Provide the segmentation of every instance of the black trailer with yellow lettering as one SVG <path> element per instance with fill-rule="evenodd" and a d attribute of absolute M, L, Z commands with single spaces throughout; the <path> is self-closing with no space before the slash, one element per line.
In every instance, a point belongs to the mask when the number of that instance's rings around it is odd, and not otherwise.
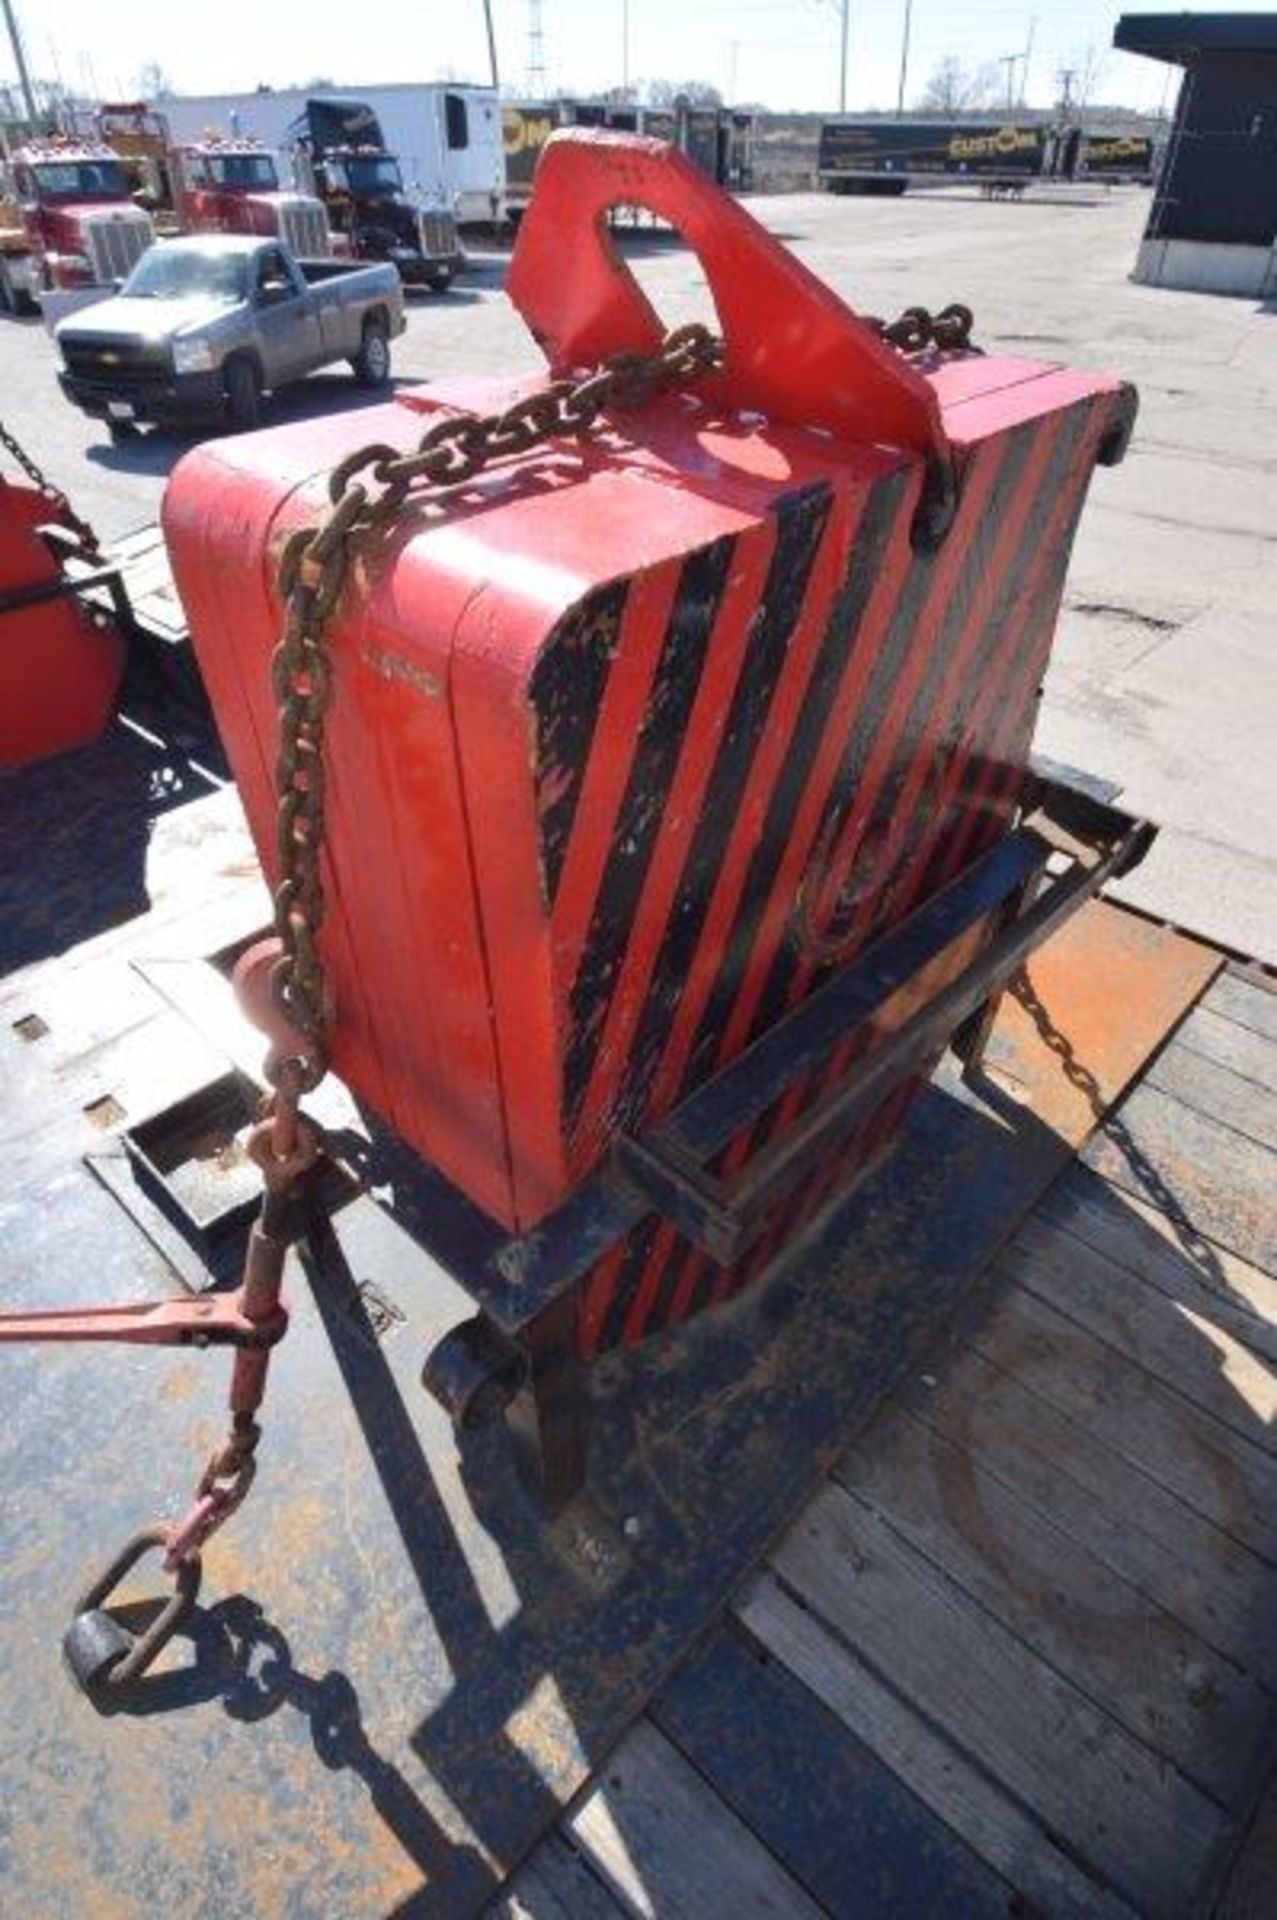
<path fill-rule="evenodd" d="M 1150 185 L 1153 181 L 1157 147 L 1149 135 L 1101 133 L 1088 133 L 1084 136 L 1081 171 L 1086 179 Z"/>
<path fill-rule="evenodd" d="M 972 177 L 982 185 L 1016 188 L 1056 168 L 1059 137 L 1054 128 L 1009 122 L 946 121 L 930 118 L 902 119 L 869 117 L 861 119 L 839 118 L 821 126 L 817 170 L 820 183 L 833 192 L 904 193 L 913 180 Z"/>
<path fill-rule="evenodd" d="M 573 126 L 596 127 L 624 133 L 639 133 L 674 145 L 716 184 L 734 192 L 748 191 L 752 183 L 753 113 L 716 105 L 695 103 L 681 96 L 667 107 L 647 107 L 607 101 L 560 98 L 541 101 L 508 101 L 501 104 L 506 172 L 506 214 L 516 224 L 531 196 L 533 179 L 542 148 L 556 128 Z"/>

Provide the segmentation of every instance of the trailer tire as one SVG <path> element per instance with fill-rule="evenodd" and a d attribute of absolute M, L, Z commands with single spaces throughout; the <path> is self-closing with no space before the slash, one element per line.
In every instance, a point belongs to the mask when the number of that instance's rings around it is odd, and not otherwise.
<path fill-rule="evenodd" d="M 385 386 L 390 379 L 391 361 L 388 329 L 385 319 L 379 315 L 370 315 L 364 322 L 360 352 L 350 360 L 350 364 L 355 380 L 360 386 L 371 389 Z"/>
<path fill-rule="evenodd" d="M 453 273 L 450 268 L 441 268 L 435 270 L 430 274 L 428 283 L 431 290 L 440 293 L 447 292 L 452 283 Z"/>
<path fill-rule="evenodd" d="M 246 356 L 240 356 L 228 362 L 224 375 L 226 399 L 226 419 L 229 430 L 234 433 L 252 430 L 260 423 L 262 389 L 260 377 L 256 364 Z"/>
<path fill-rule="evenodd" d="M 114 444 L 130 440 L 137 437 L 139 431 L 135 422 L 127 420 L 108 419 L 107 426 L 110 439 Z"/>

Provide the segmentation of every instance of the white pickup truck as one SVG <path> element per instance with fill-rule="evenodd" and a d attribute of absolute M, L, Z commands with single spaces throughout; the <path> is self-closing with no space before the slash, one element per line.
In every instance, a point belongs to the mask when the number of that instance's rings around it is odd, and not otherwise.
<path fill-rule="evenodd" d="M 390 340 L 405 329 L 402 287 L 395 267 L 332 260 L 298 261 L 278 239 L 233 235 L 201 235 L 155 244 L 139 261 L 114 297 L 60 321 L 54 335 L 63 362 L 58 374 L 64 394 L 90 417 L 104 420 L 114 438 L 131 433 L 143 422 L 168 423 L 215 419 L 238 431 L 257 425 L 264 395 L 334 361 L 347 360 L 361 385 L 378 386 L 390 379 Z"/>

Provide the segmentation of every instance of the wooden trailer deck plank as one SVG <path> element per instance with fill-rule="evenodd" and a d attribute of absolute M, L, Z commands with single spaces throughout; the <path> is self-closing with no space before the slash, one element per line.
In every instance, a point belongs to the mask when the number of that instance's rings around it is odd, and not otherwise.
<path fill-rule="evenodd" d="M 1056 1224 L 1175 1302 L 1213 1317 L 1219 1326 L 1256 1352 L 1277 1360 L 1277 1279 L 1195 1229 L 1187 1233 L 1183 1225 L 1149 1202 L 1121 1192 L 1079 1163 L 1067 1171 L 1046 1194 L 1036 1213 L 1038 1222 Z"/>
<path fill-rule="evenodd" d="M 948 1827 L 937 1822 L 921 1799 L 779 1660 L 770 1659 L 738 1623 L 722 1624 L 667 1685 L 649 1712 L 661 1729 L 812 1897 L 830 1912 L 853 1910 L 910 1920 L 926 1914 L 960 1913 L 968 1920 L 987 1920 L 1007 1914 L 1013 1890 Z"/>
<path fill-rule="evenodd" d="M 1113 1452 L 1179 1496 L 1204 1517 L 1263 1558 L 1277 1563 L 1277 1465 L 1254 1444 L 1243 1442 L 1175 1392 L 1162 1386 L 1138 1365 L 1096 1341 L 1065 1314 L 1013 1286 L 999 1297 L 996 1311 L 970 1333 L 977 1351 L 1059 1412 L 1089 1428 Z"/>
<path fill-rule="evenodd" d="M 1175 1041 L 1153 1062 L 1145 1081 L 1202 1114 L 1229 1127 L 1261 1146 L 1277 1150 L 1277 1094 L 1262 1082 L 1196 1050 L 1185 1042 Z M 1277 1056 L 1277 1044 L 1253 1035 L 1255 1045 Z"/>
<path fill-rule="evenodd" d="M 705 1920 L 706 1914 L 776 1916 L 776 1920 L 803 1920 L 822 1911 L 648 1718 L 633 1726 L 603 1767 L 598 1778 L 567 1817 L 566 1830 L 629 1911 L 650 1920 Z"/>
<path fill-rule="evenodd" d="M 900 1412 L 874 1426 L 843 1463 L 836 1477 L 896 1537 L 1028 1647 L 1042 1662 L 1074 1685 L 1099 1710 L 1232 1812 L 1246 1811 L 1272 1705 L 1271 1695 L 1052 1520 L 982 1468 L 975 1453 Z"/>
<path fill-rule="evenodd" d="M 1145 1082 L 1125 1102 L 1117 1119 L 1101 1128 L 1084 1151 L 1085 1162 L 1121 1189 L 1152 1202 L 1267 1271 L 1277 1276 L 1277 1216 L 1272 1203 L 1275 1162 L 1273 1152 Z"/>
<path fill-rule="evenodd" d="M 1037 1816 L 980 1761 L 953 1742 L 928 1715 L 920 1712 L 892 1685 L 770 1572 L 754 1581 L 737 1603 L 739 1618 L 770 1658 L 782 1663 L 899 1777 L 942 1823 L 995 1868 L 1035 1911 L 1076 1920 L 1111 1920 L 1134 1910 L 1042 1825 Z M 875 1908 L 850 1901 L 833 1910 L 873 1916 Z"/>
<path fill-rule="evenodd" d="M 1201 1002 L 1203 1006 L 1273 1040 L 1277 1040 L 1277 975 L 1256 976 L 1252 973 L 1240 974 L 1230 966 L 1219 974 Z"/>
<path fill-rule="evenodd" d="M 1030 1294 L 1061 1312 L 1120 1356 L 1136 1356 L 1142 1369 L 1269 1454 L 1277 1454 L 1277 1374 L 1272 1366 L 1216 1321 L 1202 1302 L 1174 1301 L 1130 1277 L 1113 1262 L 1048 1221 L 1030 1219 L 1001 1260 L 1002 1269 Z"/>
<path fill-rule="evenodd" d="M 1222 1003 L 1204 1000 L 1193 1009 L 1177 1030 L 1174 1044 L 1233 1071 L 1262 1088 L 1272 1089 L 1277 1078 L 1274 1067 L 1277 1056 L 1277 1037 L 1256 1024 L 1260 1016 L 1252 1013 L 1249 1020 L 1238 1020 L 1233 1013 L 1224 1011 L 1225 1006 L 1239 1007 L 1235 996 Z M 1273 997 L 1251 987 L 1250 1004 L 1265 1008 L 1273 1002 Z"/>
<path fill-rule="evenodd" d="M 557 1830 L 546 1838 L 512 1879 L 499 1899 L 487 1910 L 500 1920 L 618 1920 L 627 1910 Z"/>
<path fill-rule="evenodd" d="M 977 1603 L 860 1499 L 831 1483 L 787 1536 L 770 1563 L 785 1586 L 965 1753 L 996 1776 L 1073 1855 L 1084 1859 L 1141 1912 L 1187 1913 L 1186 1888 L 1196 1883 L 1227 1829 L 1221 1810 L 1041 1658 L 993 1614 Z"/>
<path fill-rule="evenodd" d="M 940 1370 L 913 1384 L 900 1400 L 919 1421 L 966 1450 L 980 1471 L 1019 1495 L 1076 1543 L 1230 1661 L 1277 1693 L 1277 1646 L 1263 1625 L 1277 1612 L 1277 1571 L 1097 1437 L 1087 1422 L 1069 1418 L 965 1343 Z"/>
<path fill-rule="evenodd" d="M 735 1605 L 744 1645 L 722 1629 L 667 1687 L 649 1712 L 729 1806 L 832 1914 L 898 1912 L 901 1883 L 857 1870 L 858 1843 L 889 1864 L 899 1835 L 872 1824 L 872 1804 L 931 1821 L 931 1838 L 915 1844 L 937 1869 L 911 1910 L 977 1912 L 1004 1893 L 1041 1913 L 1254 1914 L 1270 1911 L 1274 1789 L 1254 1815 L 1277 1732 L 1277 1462 L 1277 1182 L 1270 1121 L 1277 1090 L 1277 995 L 1233 971 L 1219 975 L 1127 1101 L 1024 1223 L 926 1364 L 911 1372 Z M 833 1715 L 848 1745 L 799 1733 Z M 818 1772 L 825 1753 L 835 1771 L 828 1794 Z M 950 1884 L 983 1864 L 988 1881 Z"/>

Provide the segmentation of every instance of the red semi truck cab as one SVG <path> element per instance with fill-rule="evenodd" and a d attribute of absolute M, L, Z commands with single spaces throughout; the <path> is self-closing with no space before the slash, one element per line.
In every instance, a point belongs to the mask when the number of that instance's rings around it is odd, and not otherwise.
<path fill-rule="evenodd" d="M 299 258 L 325 257 L 334 251 L 325 208 L 317 197 L 281 188 L 274 156 L 257 142 L 241 139 L 208 139 L 174 148 L 169 158 L 175 203 L 183 231 L 278 235 Z"/>
<path fill-rule="evenodd" d="M 126 275 L 155 237 L 151 217 L 134 203 L 120 158 L 106 146 L 54 139 L 30 142 L 13 152 L 10 165 L 12 195 L 19 209 L 26 245 L 26 290 L 36 297 L 43 291 L 109 286 Z"/>

